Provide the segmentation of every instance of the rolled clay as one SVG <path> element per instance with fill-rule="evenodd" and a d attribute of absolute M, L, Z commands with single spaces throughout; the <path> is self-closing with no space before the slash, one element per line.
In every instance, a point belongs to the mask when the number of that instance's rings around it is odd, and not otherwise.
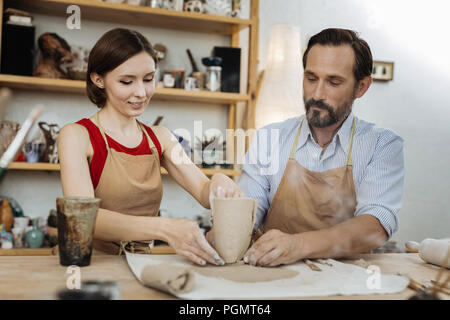
<path fill-rule="evenodd" d="M 258 201 L 250 198 L 215 198 L 213 208 L 213 230 L 215 248 L 226 263 L 234 263 L 242 259 L 243 256 L 250 245 L 253 227 L 255 221 Z"/>
<path fill-rule="evenodd" d="M 439 239 L 441 240 L 433 239 L 425 239 L 420 243 L 419 250 L 419 255 L 425 262 L 433 264 L 447 268 L 450 268 L 450 239 Z"/>
<path fill-rule="evenodd" d="M 141 274 L 141 280 L 146 286 L 166 292 L 175 295 L 189 292 L 195 288 L 195 278 L 194 274 L 190 268 L 183 267 L 164 263 L 157 265 L 149 265 L 145 266 Z"/>

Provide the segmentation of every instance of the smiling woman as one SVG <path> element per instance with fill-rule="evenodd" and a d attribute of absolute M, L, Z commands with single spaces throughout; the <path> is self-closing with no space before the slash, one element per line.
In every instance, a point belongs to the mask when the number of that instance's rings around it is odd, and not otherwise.
<path fill-rule="evenodd" d="M 94 248 L 99 251 L 114 254 L 119 252 L 119 243 L 123 240 L 164 240 L 178 253 L 199 264 L 211 263 L 218 264 L 224 263 L 214 249 L 209 245 L 196 222 L 157 217 L 162 197 L 162 185 L 160 165 L 164 167 L 177 183 L 193 196 L 203 206 L 209 209 L 211 200 L 214 196 L 231 197 L 243 196 L 241 191 L 232 180 L 222 174 L 215 174 L 210 180 L 191 162 L 174 136 L 166 128 L 159 126 L 148 127 L 136 119 L 145 111 L 155 91 L 154 77 L 157 56 L 149 41 L 138 32 L 126 29 L 114 29 L 102 35 L 91 51 L 88 64 L 87 90 L 88 98 L 101 110 L 93 116 L 65 126 L 59 134 L 58 144 L 63 192 L 64 196 L 83 196 L 101 198 L 101 202 L 94 234 Z"/>

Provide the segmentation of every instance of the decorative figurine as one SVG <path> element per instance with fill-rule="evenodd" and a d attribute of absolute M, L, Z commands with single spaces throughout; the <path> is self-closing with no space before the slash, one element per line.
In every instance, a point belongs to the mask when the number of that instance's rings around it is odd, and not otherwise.
<path fill-rule="evenodd" d="M 59 159 L 58 160 L 57 145 L 57 139 L 60 129 L 57 124 L 48 124 L 45 122 L 38 122 L 39 126 L 43 133 L 46 141 L 46 145 L 43 153 L 43 157 L 42 161 L 52 163 L 58 163 Z"/>
<path fill-rule="evenodd" d="M 39 64 L 34 71 L 34 76 L 48 78 L 60 78 L 67 79 L 68 77 L 67 73 L 61 68 L 61 64 L 63 63 L 72 61 L 71 49 L 66 41 L 55 33 L 48 33 L 48 32 L 41 35 L 38 40 L 38 43 L 40 51 Z"/>
<path fill-rule="evenodd" d="M 205 12 L 202 1 L 198 0 L 188 0 L 184 5 L 184 11 L 191 12 L 199 13 L 203 13 Z"/>

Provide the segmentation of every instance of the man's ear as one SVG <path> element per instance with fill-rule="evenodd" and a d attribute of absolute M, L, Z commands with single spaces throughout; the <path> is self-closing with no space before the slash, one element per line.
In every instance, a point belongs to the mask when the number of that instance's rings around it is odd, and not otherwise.
<path fill-rule="evenodd" d="M 358 82 L 355 94 L 355 97 L 358 98 L 362 97 L 366 92 L 369 88 L 373 81 L 372 77 L 370 76 L 366 76 Z"/>
<path fill-rule="evenodd" d="M 94 72 L 95 73 L 91 73 L 90 76 L 91 81 L 99 88 L 102 89 L 104 89 L 104 79 L 99 74 Z"/>

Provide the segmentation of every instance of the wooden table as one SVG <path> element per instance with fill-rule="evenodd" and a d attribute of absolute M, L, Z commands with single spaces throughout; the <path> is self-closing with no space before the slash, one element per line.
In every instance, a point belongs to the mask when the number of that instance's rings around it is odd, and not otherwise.
<path fill-rule="evenodd" d="M 58 256 L 0 256 L 0 300 L 5 299 L 56 299 L 56 293 L 60 290 L 65 288 L 67 279 L 71 275 L 66 273 L 67 268 L 60 265 Z M 81 268 L 81 281 L 94 280 L 109 280 L 118 281 L 121 286 L 122 299 L 173 299 L 173 297 L 155 290 L 145 287 L 138 282 L 129 268 L 124 256 L 100 255 L 93 255 L 90 266 Z M 440 268 L 423 262 L 417 254 L 410 253 L 395 254 L 364 254 L 352 257 L 352 260 L 363 258 L 367 263 L 378 266 L 383 274 L 395 274 L 399 272 L 420 282 L 425 283 L 435 279 Z M 320 297 L 317 299 L 407 299 L 415 293 L 412 289 L 407 288 L 402 292 L 397 294 Z M 441 298 L 450 300 L 450 296 L 441 294 Z M 345 263 L 351 260 L 340 260 Z M 446 275 L 450 272 L 447 268 Z"/>

